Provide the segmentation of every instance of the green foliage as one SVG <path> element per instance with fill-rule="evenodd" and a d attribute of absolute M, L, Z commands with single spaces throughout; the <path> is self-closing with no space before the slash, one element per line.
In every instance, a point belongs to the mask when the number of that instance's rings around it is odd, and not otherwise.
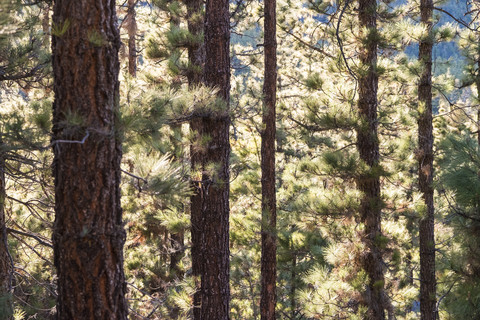
<path fill-rule="evenodd" d="M 60 37 L 61 37 L 67 32 L 70 27 L 70 23 L 71 23 L 69 19 L 67 19 L 61 23 L 58 24 L 52 23 L 52 28 L 51 32 L 53 36 Z M 89 37 L 89 41 L 93 42 L 90 39 L 90 34 Z"/>
<path fill-rule="evenodd" d="M 200 45 L 203 43 L 203 34 L 192 34 L 187 30 L 178 26 L 172 25 L 170 29 L 166 35 L 168 42 L 172 47 L 177 48 L 182 48 L 191 46 Z"/>
<path fill-rule="evenodd" d="M 45 133 L 49 133 L 51 130 L 51 116 L 52 118 L 51 102 L 47 100 L 39 102 L 37 101 L 32 103 L 31 107 L 35 112 L 32 118 L 33 124 Z"/>
<path fill-rule="evenodd" d="M 107 42 L 107 41 L 104 36 L 99 32 L 96 30 L 89 30 L 88 35 L 88 41 L 93 45 L 96 47 L 100 47 L 104 46 Z"/>
<path fill-rule="evenodd" d="M 440 146 L 445 153 L 442 161 L 443 169 L 442 178 L 443 186 L 454 192 L 456 203 L 464 207 L 474 207 L 479 205 L 478 195 L 480 194 L 480 180 L 478 175 L 480 166 L 480 156 L 478 142 L 472 136 L 468 135 L 461 137 L 450 135 L 443 140 Z"/>
<path fill-rule="evenodd" d="M 319 73 L 311 73 L 306 80 L 306 87 L 312 90 L 319 90 L 321 89 L 323 84 L 323 80 L 320 75 Z"/>
<path fill-rule="evenodd" d="M 5 0 L 1 2 L 0 13 L 0 89 L 11 86 L 14 82 L 28 88 L 29 83 L 37 83 L 40 85 L 50 61 L 50 57 L 46 49 L 42 47 L 43 33 L 38 29 L 39 21 L 38 16 L 41 11 L 38 5 L 26 6 L 20 1 Z"/>
<path fill-rule="evenodd" d="M 480 267 L 478 260 L 480 240 L 478 236 L 478 229 L 480 225 L 479 209 L 480 205 L 480 180 L 479 175 L 480 155 L 478 142 L 469 133 L 463 136 L 447 135 L 440 145 L 443 155 L 441 160 L 442 172 L 440 182 L 444 196 L 447 200 L 450 219 L 454 232 L 455 241 L 460 246 L 447 254 L 449 267 L 454 273 L 448 277 L 451 294 L 446 298 L 446 308 L 450 314 L 459 315 L 466 318 L 477 317 L 480 306 L 480 293 L 478 288 L 480 281 L 479 273 Z M 447 199 L 453 198 L 454 202 Z"/>
<path fill-rule="evenodd" d="M 169 57 L 169 52 L 167 48 L 165 48 L 152 38 L 151 38 L 147 40 L 147 44 L 148 44 L 146 51 L 146 56 L 151 59 L 155 59 L 160 60 Z"/>
<path fill-rule="evenodd" d="M 13 319 L 16 320 L 22 320 L 24 319 L 26 315 L 25 311 L 17 309 L 17 311 L 16 309 L 13 315 Z"/>

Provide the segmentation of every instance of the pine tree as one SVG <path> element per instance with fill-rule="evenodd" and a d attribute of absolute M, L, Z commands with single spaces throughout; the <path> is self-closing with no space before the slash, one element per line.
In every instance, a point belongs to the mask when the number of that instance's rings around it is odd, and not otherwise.
<path fill-rule="evenodd" d="M 13 266 L 9 252 L 7 238 L 6 224 L 4 207 L 6 195 L 5 166 L 5 147 L 3 143 L 0 130 L 0 319 L 8 319 L 12 314 L 11 297 L 13 270 Z"/>
<path fill-rule="evenodd" d="M 435 259 L 434 217 L 433 186 L 433 141 L 432 102 L 432 61 L 433 39 L 432 34 L 433 20 L 433 2 L 430 0 L 421 0 L 420 5 L 420 21 L 425 27 L 427 32 L 421 40 L 419 46 L 419 60 L 423 68 L 418 86 L 418 109 L 419 113 L 418 122 L 418 149 L 417 153 L 418 165 L 419 187 L 423 197 L 425 208 L 423 215 L 420 219 L 419 231 L 420 269 L 420 308 L 422 320 L 436 320 L 436 292 Z"/>
<path fill-rule="evenodd" d="M 358 104 L 360 123 L 357 132 L 357 147 L 362 161 L 368 166 L 368 170 L 357 178 L 357 185 L 362 194 L 359 211 L 361 219 L 365 226 L 365 252 L 362 258 L 362 265 L 368 277 L 368 285 L 364 296 L 368 309 L 368 319 L 385 319 L 386 297 L 384 290 L 385 283 L 382 256 L 380 245 L 382 235 L 381 228 L 381 216 L 382 202 L 380 193 L 379 164 L 380 156 L 377 130 L 378 126 L 377 117 L 377 93 L 378 89 L 377 58 L 378 35 L 376 19 L 376 0 L 359 0 L 359 25 L 364 41 L 360 49 L 360 60 L 366 71 L 359 75 L 358 91 L 359 95 Z"/>
<path fill-rule="evenodd" d="M 202 232 L 200 241 L 201 263 L 201 286 L 200 290 L 201 310 L 199 319 L 229 319 L 229 302 L 230 298 L 229 277 L 229 189 L 230 182 L 229 165 L 230 148 L 229 139 L 230 116 L 228 110 L 230 87 L 230 68 L 229 45 L 230 41 L 229 4 L 228 0 L 207 0 L 205 8 L 205 27 L 204 31 L 205 63 L 203 74 L 205 85 L 218 89 L 218 102 L 205 114 L 201 114 L 201 127 L 198 133 L 201 138 L 201 177 L 198 183 L 198 192 L 201 196 L 201 206 L 202 220 L 199 227 Z"/>
<path fill-rule="evenodd" d="M 120 174 L 121 146 L 119 133 L 116 126 L 118 114 L 119 92 L 118 74 L 119 70 L 118 51 L 120 44 L 114 0 L 95 1 L 83 0 L 73 2 L 60 0 L 55 2 L 53 11 L 52 38 L 55 100 L 53 106 L 53 139 L 55 190 L 54 258 L 58 276 L 57 319 L 127 319 L 126 287 L 123 269 L 123 247 L 125 236 L 122 221 L 122 210 L 120 206 Z"/>
<path fill-rule="evenodd" d="M 201 147 L 198 142 L 202 140 L 199 134 L 202 130 L 202 118 L 195 116 L 190 120 L 190 130 L 198 140 L 192 143 L 190 147 L 190 158 L 192 177 L 192 182 L 195 191 L 190 200 L 190 206 L 191 228 L 190 227 L 192 245 L 191 249 L 192 267 L 192 273 L 195 278 L 196 288 L 202 288 L 201 278 L 203 275 L 202 266 L 204 257 L 202 253 L 202 243 L 203 229 L 202 225 L 203 221 L 202 202 L 203 197 L 199 189 L 195 187 L 198 183 L 195 179 L 202 176 L 200 173 L 195 176 L 192 175 L 198 170 L 202 170 L 202 158 Z M 201 84 L 202 79 L 203 67 L 205 60 L 204 44 L 197 42 L 192 42 L 188 47 L 188 62 L 190 66 L 190 72 L 187 73 L 188 84 L 191 90 Z M 204 26 L 203 4 L 201 0 L 186 0 L 187 12 L 188 30 L 193 37 L 198 37 L 203 34 Z M 203 291 L 199 290 L 195 292 L 193 299 L 193 319 L 202 319 L 202 311 L 201 307 Z"/>
<path fill-rule="evenodd" d="M 137 2 L 136 0 L 128 0 L 128 6 L 127 15 L 126 19 L 128 19 L 127 27 L 128 35 L 128 67 L 129 73 L 132 77 L 136 77 L 137 67 L 137 62 L 136 41 L 136 37 L 137 27 L 135 6 Z"/>
<path fill-rule="evenodd" d="M 262 288 L 260 305 L 261 319 L 266 320 L 271 320 L 276 319 L 275 311 L 276 303 L 276 209 L 276 190 L 275 167 L 276 105 L 277 68 L 276 61 L 276 0 L 268 0 L 264 2 L 264 58 L 265 62 L 264 69 L 264 83 L 263 87 L 264 99 L 262 139 L 261 143 L 262 197 L 262 249 L 261 282 Z"/>

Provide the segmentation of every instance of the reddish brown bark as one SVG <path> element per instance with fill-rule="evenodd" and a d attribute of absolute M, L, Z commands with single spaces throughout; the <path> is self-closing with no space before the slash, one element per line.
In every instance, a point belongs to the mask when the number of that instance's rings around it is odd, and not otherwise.
<path fill-rule="evenodd" d="M 380 180 L 375 169 L 379 165 L 380 155 L 377 129 L 378 125 L 377 116 L 377 102 L 378 76 L 376 72 L 377 56 L 377 40 L 369 35 L 377 33 L 376 10 L 376 0 L 359 0 L 359 25 L 363 38 L 368 40 L 364 42 L 360 48 L 360 60 L 367 70 L 364 74 L 359 74 L 358 83 L 358 110 L 361 123 L 357 131 L 357 146 L 361 160 L 372 170 L 359 176 L 357 180 L 357 185 L 363 196 L 361 200 L 360 211 L 361 220 L 364 224 L 364 237 L 365 251 L 362 257 L 362 266 L 368 277 L 367 289 L 363 294 L 364 302 L 368 308 L 367 315 L 368 319 L 385 319 L 385 313 L 386 305 L 384 289 L 384 280 L 382 254 L 378 241 L 381 236 L 381 210 L 382 204 L 380 190 Z"/>
<path fill-rule="evenodd" d="M 229 24 L 229 0 L 207 0 L 205 10 L 204 35 L 205 57 L 205 63 L 203 75 L 205 85 L 218 88 L 218 97 L 224 101 L 224 108 L 212 107 L 211 111 L 200 115 L 193 127 L 205 143 L 196 150 L 198 156 L 196 165 L 201 171 L 201 177 L 197 185 L 197 195 L 192 202 L 192 214 L 201 208 L 199 220 L 192 220 L 192 232 L 197 232 L 201 239 L 196 239 L 200 244 L 196 249 L 196 253 L 200 259 L 200 272 L 201 284 L 196 301 L 199 305 L 200 311 L 194 314 L 194 320 L 200 319 L 204 320 L 213 319 L 220 320 L 229 319 L 229 301 L 230 297 L 229 286 L 229 158 L 230 154 L 229 133 L 230 118 L 228 110 L 230 83 L 230 67 L 229 44 L 230 39 Z"/>
<path fill-rule="evenodd" d="M 420 253 L 420 311 L 422 320 L 432 320 L 436 319 L 436 294 L 435 261 L 434 218 L 433 186 L 432 188 L 433 176 L 433 143 L 432 104 L 432 60 L 433 40 L 431 36 L 431 32 L 433 25 L 432 18 L 433 8 L 433 4 L 432 0 L 420 0 L 420 8 L 421 22 L 426 25 L 429 32 L 429 37 L 421 40 L 419 46 L 419 59 L 423 66 L 423 70 L 420 80 L 418 88 L 419 115 L 418 122 L 418 159 L 419 187 L 422 194 L 426 210 L 425 214 L 420 220 L 419 231 Z"/>
<path fill-rule="evenodd" d="M 264 3 L 265 8 L 264 23 L 264 52 L 265 65 L 263 90 L 264 98 L 264 109 L 262 123 L 263 125 L 261 145 L 262 197 L 262 231 L 261 284 L 261 300 L 260 304 L 262 320 L 274 320 L 276 317 L 275 313 L 276 299 L 276 199 L 275 176 L 275 152 L 276 118 L 276 82 L 277 78 L 276 39 L 276 0 L 266 0 Z"/>
<path fill-rule="evenodd" d="M 115 127 L 119 104 L 119 91 L 118 74 L 119 70 L 118 51 L 120 44 L 114 0 L 78 0 L 74 1 L 56 0 L 53 11 L 53 23 L 56 29 L 63 32 L 55 32 L 52 42 L 55 99 L 53 105 L 53 139 L 55 191 L 54 260 L 58 276 L 57 319 L 127 319 L 127 304 L 124 296 L 126 291 L 123 269 L 123 248 L 125 233 L 122 223 L 122 211 L 120 205 L 120 174 L 121 144 Z"/>
<path fill-rule="evenodd" d="M 201 280 L 203 260 L 202 247 L 203 224 L 202 205 L 202 197 L 200 181 L 192 181 L 195 192 L 191 199 L 191 204 L 190 208 L 191 214 L 191 239 L 192 273 L 195 277 L 197 290 L 193 298 L 193 319 L 201 319 L 201 300 L 202 294 L 201 289 Z M 192 180 L 201 179 L 201 174 L 194 174 L 202 171 L 202 161 L 203 155 L 202 148 L 198 144 L 201 140 L 200 133 L 203 131 L 201 118 L 195 116 L 190 122 L 190 130 L 195 133 L 195 138 L 190 148 L 191 165 L 192 173 L 195 175 Z M 203 0 L 186 0 L 188 27 L 189 32 L 193 35 L 198 35 L 203 33 L 204 25 L 204 19 L 199 19 L 203 8 Z M 191 43 L 188 49 L 188 58 L 191 66 L 202 67 L 205 59 L 204 46 L 197 43 Z M 202 82 L 202 73 L 188 72 L 187 75 L 189 87 L 193 88 Z"/>

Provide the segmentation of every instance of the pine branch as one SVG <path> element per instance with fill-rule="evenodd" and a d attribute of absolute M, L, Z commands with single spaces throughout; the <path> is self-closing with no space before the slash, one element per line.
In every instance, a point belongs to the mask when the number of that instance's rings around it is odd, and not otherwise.
<path fill-rule="evenodd" d="M 41 238 L 34 234 L 25 232 L 10 228 L 7 227 L 6 229 L 8 234 L 16 234 L 32 238 L 38 241 L 38 243 L 45 246 L 53 249 L 53 245 L 52 244 L 41 239 Z"/>
<path fill-rule="evenodd" d="M 343 49 L 343 42 L 341 38 L 339 33 L 340 31 L 340 26 L 342 19 L 343 15 L 351 1 L 352 0 L 346 0 L 345 4 L 340 13 L 336 29 L 336 36 L 340 51 L 345 64 L 347 69 L 349 73 L 355 80 L 355 81 L 359 81 L 358 80 L 355 74 L 351 69 L 349 65 Z"/>
<path fill-rule="evenodd" d="M 433 9 L 441 12 L 444 13 L 450 17 L 455 21 L 469 30 L 474 32 L 478 31 L 478 28 L 472 28 L 470 27 L 470 23 L 468 23 L 461 19 L 457 18 L 454 16 L 449 12 L 441 8 L 437 7 L 434 6 Z"/>
<path fill-rule="evenodd" d="M 336 58 L 332 55 L 326 52 L 322 49 L 318 47 L 308 43 L 293 33 L 292 31 L 284 30 L 286 33 L 290 35 L 296 40 L 302 44 L 313 50 L 318 52 L 332 59 L 334 59 Z M 280 24 L 276 24 L 281 28 L 283 27 Z M 347 67 L 348 69 L 348 64 Z"/>
<path fill-rule="evenodd" d="M 29 71 L 25 73 L 19 73 L 11 75 L 5 75 L 1 69 L 0 71 L 0 82 L 3 81 L 16 81 L 21 80 L 35 76 L 36 74 L 43 66 L 37 65 L 39 66 L 37 66 L 33 68 Z"/>

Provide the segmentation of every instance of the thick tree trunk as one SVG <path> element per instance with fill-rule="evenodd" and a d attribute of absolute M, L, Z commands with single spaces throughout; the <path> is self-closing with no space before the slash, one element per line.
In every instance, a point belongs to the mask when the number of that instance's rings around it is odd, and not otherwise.
<path fill-rule="evenodd" d="M 419 231 L 420 253 L 420 308 L 422 320 L 434 320 L 436 317 L 436 293 L 435 260 L 434 217 L 433 189 L 432 185 L 433 179 L 433 140 L 432 107 L 432 58 L 433 40 L 431 34 L 433 24 L 432 20 L 433 4 L 432 0 L 420 0 L 420 8 L 421 22 L 426 25 L 430 35 L 425 39 L 421 40 L 419 46 L 419 59 L 424 68 L 420 79 L 418 90 L 419 115 L 418 122 L 418 150 L 419 188 L 423 195 L 425 206 L 425 213 L 420 220 Z"/>
<path fill-rule="evenodd" d="M 118 51 L 120 44 L 114 0 L 79 0 L 73 1 L 57 0 L 54 5 L 53 23 L 60 32 L 55 32 L 52 42 L 55 101 L 53 105 L 53 139 L 55 191 L 54 260 L 58 275 L 57 319 L 127 319 L 126 287 L 123 269 L 123 247 L 125 239 L 120 202 L 120 175 L 121 143 L 115 127 L 119 104 L 119 91 L 118 74 L 119 70 Z"/>
<path fill-rule="evenodd" d="M 12 285 L 13 267 L 11 257 L 9 253 L 7 237 L 5 213 L 6 183 L 5 185 L 5 154 L 2 150 L 3 144 L 0 131 L 0 320 L 10 319 L 13 312 L 11 296 Z"/>
<path fill-rule="evenodd" d="M 264 109 L 262 123 L 263 125 L 261 147 L 262 195 L 262 223 L 261 227 L 262 243 L 261 274 L 261 300 L 260 304 L 262 320 L 273 320 L 277 317 L 275 316 L 276 296 L 276 199 L 275 176 L 275 153 L 276 119 L 276 83 L 277 79 L 276 52 L 276 0 L 265 0 L 264 32 L 265 64 L 263 92 L 264 94 Z"/>
<path fill-rule="evenodd" d="M 378 76 L 376 72 L 377 54 L 377 44 L 376 37 L 368 36 L 377 32 L 376 15 L 376 0 L 359 0 L 359 25 L 363 39 L 367 39 L 360 48 L 360 61 L 367 70 L 364 74 L 359 74 L 358 85 L 359 98 L 358 103 L 358 110 L 361 123 L 357 131 L 357 146 L 361 159 L 371 170 L 357 179 L 357 185 L 363 196 L 361 200 L 360 215 L 365 227 L 363 240 L 365 245 L 365 251 L 362 258 L 362 265 L 368 277 L 367 289 L 364 293 L 364 302 L 368 308 L 367 319 L 385 319 L 385 313 L 386 305 L 384 289 L 384 280 L 382 254 L 378 241 L 381 236 L 381 212 L 382 204 L 380 192 L 380 180 L 375 167 L 379 166 L 379 146 L 377 130 L 377 100 Z"/>
<path fill-rule="evenodd" d="M 129 73 L 132 77 L 136 77 L 137 63 L 136 40 L 137 23 L 136 22 L 136 12 L 135 10 L 136 0 L 128 0 L 128 9 L 127 13 L 128 19 L 128 27 L 127 25 L 128 33 L 128 67 Z"/>
<path fill-rule="evenodd" d="M 192 273 L 195 278 L 197 290 L 194 295 L 193 300 L 193 319 L 197 320 L 201 318 L 201 302 L 202 292 L 200 291 L 203 260 L 202 247 L 203 224 L 202 207 L 202 197 L 200 181 L 202 168 L 202 148 L 198 144 L 201 139 L 199 135 L 202 130 L 202 122 L 200 117 L 194 117 L 190 122 L 190 130 L 195 133 L 195 139 L 190 148 L 190 152 L 192 176 L 192 182 L 195 192 L 191 199 L 190 212 L 191 210 L 191 239 Z M 188 25 L 189 32 L 193 35 L 203 34 L 204 26 L 204 19 L 200 19 L 203 6 L 203 0 L 186 0 Z M 192 43 L 188 48 L 188 57 L 190 65 L 202 68 L 204 64 L 205 58 L 204 46 L 196 43 Z M 192 89 L 202 82 L 202 73 L 188 72 L 187 76 L 189 87 Z"/>
<path fill-rule="evenodd" d="M 201 124 L 196 129 L 204 144 L 197 151 L 200 157 L 201 178 L 198 187 L 197 199 L 193 202 L 191 206 L 201 206 L 201 222 L 193 221 L 197 225 L 191 227 L 197 232 L 201 232 L 200 245 L 201 264 L 200 312 L 195 320 L 200 319 L 204 320 L 213 319 L 220 320 L 229 319 L 229 177 L 229 158 L 230 154 L 229 133 L 230 118 L 228 109 L 230 85 L 230 68 L 229 45 L 230 38 L 229 25 L 229 0 L 206 0 L 204 34 L 205 54 L 204 81 L 205 85 L 218 88 L 218 98 L 224 101 L 223 107 L 213 106 L 210 112 L 199 119 Z M 192 212 L 199 209 L 192 207 Z"/>

